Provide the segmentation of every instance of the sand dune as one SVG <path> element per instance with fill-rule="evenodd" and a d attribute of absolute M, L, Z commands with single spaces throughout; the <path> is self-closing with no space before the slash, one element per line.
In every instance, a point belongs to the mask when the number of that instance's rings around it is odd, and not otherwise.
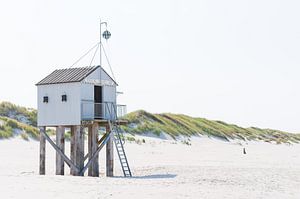
<path fill-rule="evenodd" d="M 205 138 L 192 138 L 190 146 L 170 140 L 164 140 L 155 138 L 143 137 L 147 143 L 140 145 L 133 143 L 125 143 L 126 150 L 134 178 L 122 178 L 118 160 L 116 158 L 115 171 L 116 178 L 108 178 L 104 176 L 104 151 L 100 152 L 101 178 L 62 176 L 54 176 L 55 153 L 51 146 L 47 145 L 47 176 L 38 176 L 39 143 L 35 141 L 28 142 L 19 139 L 5 140 L 0 141 L 0 198 L 70 198 L 74 199 L 85 198 L 164 198 L 261 198 L 300 198 L 300 145 L 276 145 L 264 143 L 251 142 L 247 144 L 231 143 Z M 243 155 L 243 147 L 246 147 L 247 154 Z M 65 148 L 69 149 L 69 142 Z M 69 173 L 67 167 L 65 172 Z"/>

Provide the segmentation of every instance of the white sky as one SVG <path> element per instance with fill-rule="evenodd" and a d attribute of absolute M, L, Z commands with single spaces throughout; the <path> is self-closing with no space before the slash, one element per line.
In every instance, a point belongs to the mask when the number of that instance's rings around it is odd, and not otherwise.
<path fill-rule="evenodd" d="M 127 104 L 129 111 L 144 109 L 151 112 L 167 112 L 182 113 L 194 116 L 216 119 L 244 126 L 258 126 L 264 128 L 272 128 L 295 132 L 300 132 L 300 92 L 299 88 L 300 84 L 300 28 L 299 24 L 300 14 L 300 2 L 296 0 L 201 0 L 158 0 L 144 1 L 138 0 L 76 1 L 72 0 L 64 1 L 18 0 L 2 1 L 1 0 L 0 12 L 0 99 L 31 107 L 36 107 L 36 88 L 34 84 L 55 69 L 68 67 L 99 39 L 98 22 L 100 17 L 108 22 L 112 36 L 106 45 L 117 80 L 120 85 L 119 90 L 124 92 L 120 102 Z M 90 63 L 89 57 L 77 66 L 84 66 Z"/>

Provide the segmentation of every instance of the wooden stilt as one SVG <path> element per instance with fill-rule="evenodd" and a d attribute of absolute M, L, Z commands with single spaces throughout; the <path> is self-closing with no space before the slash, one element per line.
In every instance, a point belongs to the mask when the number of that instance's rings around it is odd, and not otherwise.
<path fill-rule="evenodd" d="M 92 135 L 93 139 L 92 140 L 92 150 L 94 154 L 97 151 L 98 147 L 98 135 L 99 125 L 98 123 L 94 123 L 92 127 Z M 99 177 L 99 153 L 97 153 L 92 165 L 93 165 L 93 176 L 95 177 Z"/>
<path fill-rule="evenodd" d="M 88 147 L 89 151 L 88 154 L 89 160 L 92 158 L 93 154 L 97 151 L 98 145 L 98 131 L 99 127 L 98 123 L 94 123 L 94 124 L 89 126 L 88 129 Z M 96 156 L 92 162 L 89 167 L 88 174 L 89 176 L 98 177 L 99 177 L 99 156 L 97 153 Z"/>
<path fill-rule="evenodd" d="M 45 175 L 45 160 L 46 152 L 45 148 L 46 144 L 46 140 L 43 133 L 44 132 L 46 131 L 46 127 L 40 127 L 40 157 L 39 174 L 41 175 Z"/>
<path fill-rule="evenodd" d="M 78 126 L 77 129 L 76 143 L 77 147 L 76 148 L 76 164 L 80 170 L 83 169 L 84 165 L 84 142 L 85 132 L 85 128 L 81 126 Z M 77 175 L 85 175 L 80 173 Z"/>
<path fill-rule="evenodd" d="M 71 133 L 70 148 L 70 158 L 72 162 L 76 165 L 75 154 L 75 133 L 76 129 L 75 126 L 71 126 Z M 76 170 L 72 165 L 70 168 L 70 174 L 72 175 L 76 175 Z"/>
<path fill-rule="evenodd" d="M 74 162 L 74 163 L 79 170 L 79 171 L 75 168 L 71 167 L 71 175 L 76 175 L 74 176 L 82 175 L 84 175 L 80 173 L 80 171 L 84 166 L 84 128 L 81 126 L 72 126 L 71 129 L 71 152 L 70 157 L 71 155 L 71 161 Z"/>
<path fill-rule="evenodd" d="M 92 156 L 92 137 L 93 139 L 92 132 L 92 125 L 89 125 L 88 128 L 88 158 L 90 159 Z M 88 176 L 93 176 L 93 164 L 91 164 L 88 169 Z"/>
<path fill-rule="evenodd" d="M 71 159 L 75 164 L 79 170 L 80 171 L 84 166 L 84 128 L 80 126 L 72 126 L 71 129 Z M 71 175 L 75 175 L 76 176 L 80 175 L 80 172 L 79 172 L 75 169 L 71 167 Z"/>
<path fill-rule="evenodd" d="M 65 128 L 61 126 L 60 126 L 56 128 L 56 144 L 60 150 L 64 153 L 65 149 L 65 140 L 64 138 Z M 64 160 L 62 156 L 57 152 L 56 153 L 56 175 L 64 175 Z"/>
<path fill-rule="evenodd" d="M 106 148 L 106 176 L 109 177 L 113 177 L 114 160 L 113 148 L 114 146 L 113 140 L 113 136 L 114 136 L 112 132 L 109 136 L 110 136 L 109 140 L 107 141 Z M 110 128 L 108 124 L 106 127 L 106 132 L 109 132 L 110 130 Z"/>

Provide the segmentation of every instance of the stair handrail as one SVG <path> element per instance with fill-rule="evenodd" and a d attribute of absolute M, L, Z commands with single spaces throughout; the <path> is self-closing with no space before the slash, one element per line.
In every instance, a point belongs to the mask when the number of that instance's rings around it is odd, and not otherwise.
<path fill-rule="evenodd" d="M 111 112 L 109 109 L 110 115 L 111 116 L 109 117 L 114 118 L 116 129 L 117 136 L 119 137 L 122 142 L 122 145 L 125 144 L 125 136 L 123 130 L 119 127 L 118 122 L 117 110 L 116 107 L 117 105 L 112 102 L 110 102 L 113 110 Z"/>

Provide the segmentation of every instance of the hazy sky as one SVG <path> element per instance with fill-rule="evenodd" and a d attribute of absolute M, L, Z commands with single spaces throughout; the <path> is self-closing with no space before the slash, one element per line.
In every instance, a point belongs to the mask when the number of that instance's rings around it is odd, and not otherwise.
<path fill-rule="evenodd" d="M 174 112 L 220 120 L 244 126 L 258 126 L 264 128 L 272 128 L 295 132 L 300 132 L 300 88 L 300 28 L 299 24 L 300 14 L 300 2 L 289 0 L 161 0 L 143 1 L 139 0 L 73 1 L 10 0 L 1 2 L 0 11 L 0 99 L 31 107 L 36 107 L 36 88 L 34 84 L 55 69 L 68 67 L 87 50 L 99 40 L 99 17 L 109 22 L 109 29 L 113 35 L 106 46 L 119 85 L 119 91 L 125 92 L 118 102 L 128 104 L 128 111 L 143 109 L 152 112 Z M 87 66 L 92 58 L 88 57 L 76 66 Z M 100 63 L 97 57 L 95 64 Z"/>

